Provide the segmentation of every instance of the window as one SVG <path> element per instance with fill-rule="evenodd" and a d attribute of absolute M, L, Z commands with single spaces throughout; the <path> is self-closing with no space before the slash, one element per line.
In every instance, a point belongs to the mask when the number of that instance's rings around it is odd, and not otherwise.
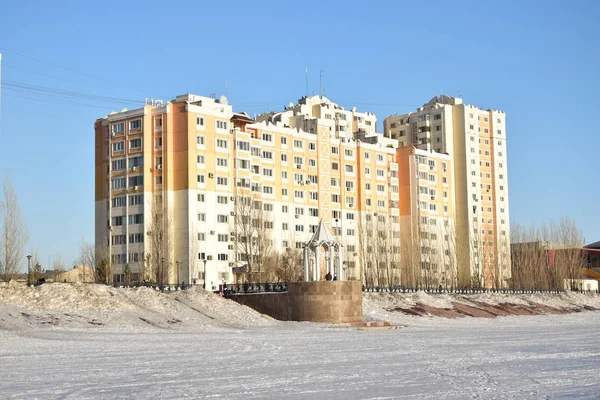
<path fill-rule="evenodd" d="M 304 226 L 302 225 L 295 225 L 295 231 L 298 232 L 303 232 L 304 230 Z"/>
<path fill-rule="evenodd" d="M 260 156 L 264 159 L 267 159 L 272 160 L 273 158 L 273 153 L 269 151 L 262 151 L 262 155 Z"/>
<path fill-rule="evenodd" d="M 115 178 L 111 180 L 111 187 L 113 190 L 120 189 L 124 189 L 126 186 L 126 181 L 124 177 L 120 177 L 122 178 Z"/>
<path fill-rule="evenodd" d="M 202 117 L 197 117 L 197 126 L 199 126 L 203 127 L 204 125 L 204 118 Z"/>
<path fill-rule="evenodd" d="M 365 184 L 365 189 L 366 191 L 370 191 L 371 189 L 371 183 L 367 182 Z"/>
<path fill-rule="evenodd" d="M 263 206 L 263 210 L 267 212 L 269 212 L 273 211 L 273 204 L 271 203 L 264 203 Z"/>
<path fill-rule="evenodd" d="M 143 214 L 132 214 L 134 215 L 129 215 L 128 222 L 130 225 L 135 224 L 139 224 L 143 223 Z"/>
<path fill-rule="evenodd" d="M 111 169 L 114 171 L 124 170 L 126 167 L 126 160 L 124 159 L 120 159 L 118 160 L 113 160 L 111 163 Z"/>
<path fill-rule="evenodd" d="M 206 220 L 206 214 L 204 213 L 198 213 L 198 221 L 203 222 L 207 221 Z"/>
<path fill-rule="evenodd" d="M 237 168 L 240 169 L 246 169 L 246 170 L 250 169 L 250 161 L 248 160 L 241 159 L 237 159 Z"/>
<path fill-rule="evenodd" d="M 303 199 L 304 197 L 304 193 L 303 191 L 295 190 L 294 193 L 294 197 L 296 198 Z"/>
<path fill-rule="evenodd" d="M 241 151 L 250 151 L 250 143 L 246 141 L 239 141 L 238 139 L 237 144 L 237 149 Z"/>
<path fill-rule="evenodd" d="M 303 158 L 301 157 L 294 157 L 294 164 L 301 165 L 303 165 Z"/>
<path fill-rule="evenodd" d="M 350 165 L 346 164 L 345 167 L 345 171 L 348 173 L 353 173 L 354 171 L 354 169 L 352 165 Z"/>
<path fill-rule="evenodd" d="M 378 184 L 377 187 L 377 192 L 382 193 L 386 192 L 385 191 L 385 186 L 381 184 Z"/>
<path fill-rule="evenodd" d="M 224 215 L 220 214 L 218 215 L 217 216 L 217 222 L 220 223 L 228 223 L 228 215 Z"/>
<path fill-rule="evenodd" d="M 338 170 L 339 168 L 339 166 L 337 162 L 332 162 L 332 170 Z"/>
<path fill-rule="evenodd" d="M 344 152 L 345 156 L 348 157 L 353 157 L 353 150 L 351 149 L 345 149 Z"/>
<path fill-rule="evenodd" d="M 318 209 L 316 208 L 309 208 L 309 216 L 314 217 L 318 217 Z"/>
<path fill-rule="evenodd" d="M 228 242 L 229 240 L 229 236 L 226 234 L 218 234 L 217 237 L 218 242 Z"/>
<path fill-rule="evenodd" d="M 365 167 L 365 175 L 370 175 L 370 169 L 369 167 Z"/>
<path fill-rule="evenodd" d="M 111 205 L 113 208 L 125 206 L 126 203 L 124 195 L 120 197 L 116 197 L 111 200 Z"/>
<path fill-rule="evenodd" d="M 378 170 L 376 171 L 377 177 L 384 177 L 384 170 L 380 169 L 376 169 Z"/>
<path fill-rule="evenodd" d="M 303 147 L 303 141 L 301 140 L 294 140 L 293 143 L 293 147 L 295 148 L 302 149 Z"/>
<path fill-rule="evenodd" d="M 263 193 L 266 194 L 271 194 L 272 196 L 273 192 L 273 187 L 271 186 L 263 186 Z"/>
<path fill-rule="evenodd" d="M 331 186 L 334 187 L 339 187 L 339 179 L 335 178 L 331 178 Z"/>
<path fill-rule="evenodd" d="M 316 151 L 316 143 L 312 142 L 309 142 L 309 150 L 312 151 Z"/>
<path fill-rule="evenodd" d="M 287 197 L 288 195 L 288 189 L 286 188 L 282 188 L 282 196 Z"/>
<path fill-rule="evenodd" d="M 227 196 L 217 196 L 217 203 L 220 204 L 228 204 L 228 200 L 229 200 Z"/>
<path fill-rule="evenodd" d="M 263 168 L 262 173 L 264 176 L 273 177 L 273 169 L 267 168 Z"/>
<path fill-rule="evenodd" d="M 281 139 L 281 144 L 283 145 L 287 145 L 287 137 L 283 136 L 281 136 L 280 141 Z"/>
<path fill-rule="evenodd" d="M 228 167 L 228 159 L 222 158 L 217 158 L 216 160 L 218 168 L 219 167 Z"/>
<path fill-rule="evenodd" d="M 288 229 L 288 223 L 282 223 L 282 230 L 287 231 Z"/>
<path fill-rule="evenodd" d="M 112 151 L 115 152 L 124 151 L 124 143 L 125 142 L 122 141 L 118 142 L 112 143 Z"/>
<path fill-rule="evenodd" d="M 227 123 L 228 122 L 224 121 L 217 120 L 216 123 L 216 128 L 219 129 L 226 130 L 227 128 Z"/>
<path fill-rule="evenodd" d="M 282 163 L 287 163 L 287 154 L 281 154 L 281 159 Z"/>
<path fill-rule="evenodd" d="M 355 236 L 355 230 L 353 229 L 347 229 L 347 235 L 350 236 Z"/>
<path fill-rule="evenodd" d="M 309 167 L 316 167 L 316 160 L 314 159 L 309 159 Z"/>
<path fill-rule="evenodd" d="M 352 181 L 346 181 L 345 183 L 346 187 L 346 191 L 354 191 L 354 182 Z"/>
<path fill-rule="evenodd" d="M 116 123 L 112 125 L 112 132 L 115 134 L 124 132 L 124 122 L 119 122 L 121 123 Z"/>
<path fill-rule="evenodd" d="M 381 208 L 385 208 L 385 201 L 383 200 L 378 200 L 377 203 L 378 203 L 378 207 Z"/>
<path fill-rule="evenodd" d="M 331 151 L 332 154 L 339 154 L 339 148 L 336 146 L 332 146 Z"/>
<path fill-rule="evenodd" d="M 220 261 L 227 261 L 228 259 L 228 254 L 224 253 L 218 253 L 217 259 Z"/>
<path fill-rule="evenodd" d="M 264 133 L 262 135 L 262 140 L 264 141 L 271 142 L 273 141 L 273 137 L 272 134 Z"/>
<path fill-rule="evenodd" d="M 381 163 L 382 162 L 384 161 L 384 156 L 380 154 L 378 154 L 377 157 L 377 162 Z"/>
<path fill-rule="evenodd" d="M 137 129 L 141 129 L 141 124 L 142 120 L 140 119 L 135 119 L 137 120 L 130 121 L 129 129 L 132 130 Z"/>
<path fill-rule="evenodd" d="M 200 146 L 204 146 L 205 144 L 205 137 L 202 135 L 197 135 L 197 145 Z"/>
<path fill-rule="evenodd" d="M 216 147 L 219 148 L 227 149 L 228 147 L 228 141 L 223 139 L 217 139 L 216 142 Z"/>
<path fill-rule="evenodd" d="M 197 183 L 204 184 L 205 182 L 205 175 L 201 174 L 198 174 L 197 177 Z"/>

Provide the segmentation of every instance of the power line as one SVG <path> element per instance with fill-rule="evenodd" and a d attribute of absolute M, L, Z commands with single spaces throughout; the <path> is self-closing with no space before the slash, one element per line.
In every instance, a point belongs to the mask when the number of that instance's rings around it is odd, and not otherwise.
<path fill-rule="evenodd" d="M 78 71 L 74 69 L 60 65 L 40 59 L 22 54 L 17 52 L 11 52 L 8 54 L 13 54 L 24 58 L 39 62 L 58 68 L 85 76 L 102 81 L 103 82 L 112 84 L 117 86 L 124 87 L 144 93 L 148 93 L 147 91 L 121 83 L 109 80 L 101 77 L 86 73 Z M 6 55 L 6 52 L 3 53 Z"/>

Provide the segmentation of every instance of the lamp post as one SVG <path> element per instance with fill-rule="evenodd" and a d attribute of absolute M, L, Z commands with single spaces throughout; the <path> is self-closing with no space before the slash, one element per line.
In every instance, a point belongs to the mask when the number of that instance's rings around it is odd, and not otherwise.
<path fill-rule="evenodd" d="M 179 285 L 180 277 L 180 266 L 181 262 L 178 260 L 176 260 L 177 272 L 177 285 Z"/>
<path fill-rule="evenodd" d="M 32 256 L 31 255 L 27 255 L 28 265 L 28 274 L 27 285 L 30 286 L 31 282 L 31 260 Z"/>
<path fill-rule="evenodd" d="M 202 260 L 204 265 L 203 280 L 203 287 L 205 291 L 206 289 L 206 278 L 207 268 L 206 270 L 207 259 L 205 258 Z"/>

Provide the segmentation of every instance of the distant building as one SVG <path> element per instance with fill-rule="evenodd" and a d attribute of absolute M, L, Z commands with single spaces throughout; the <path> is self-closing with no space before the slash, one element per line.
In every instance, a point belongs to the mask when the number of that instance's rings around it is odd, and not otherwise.
<path fill-rule="evenodd" d="M 52 279 L 54 282 L 58 282 L 75 283 L 79 282 L 84 283 L 94 283 L 94 271 L 89 265 L 85 264 L 80 264 L 74 266 L 71 270 L 63 271 L 64 272 L 54 271 Z"/>

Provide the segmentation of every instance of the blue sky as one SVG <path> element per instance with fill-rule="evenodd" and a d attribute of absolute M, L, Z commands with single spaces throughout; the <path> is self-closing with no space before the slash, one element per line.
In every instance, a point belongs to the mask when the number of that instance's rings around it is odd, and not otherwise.
<path fill-rule="evenodd" d="M 184 93 L 223 95 L 227 81 L 229 99 L 235 110 L 255 113 L 277 109 L 305 94 L 305 66 L 309 72 L 309 92 L 319 93 L 319 70 L 324 70 L 323 90 L 329 98 L 345 106 L 377 113 L 380 123 L 387 114 L 408 112 L 440 93 L 456 96 L 461 92 L 465 103 L 506 111 L 511 222 L 527 225 L 567 216 L 576 219 L 588 242 L 600 240 L 599 198 L 600 136 L 594 119 L 600 86 L 599 67 L 600 2 L 590 1 L 521 1 L 517 2 L 431 1 L 423 6 L 414 1 L 248 2 L 147 1 L 57 2 L 3 2 L 0 13 L 0 50 L 3 54 L 3 82 L 20 83 L 143 102 L 146 97 L 167 100 Z M 136 108 L 136 104 L 33 95 L 5 87 L 2 92 L 2 113 L 0 125 L 0 175 L 12 178 L 30 234 L 30 246 L 36 249 L 45 268 L 59 255 L 69 267 L 78 256 L 80 241 L 94 242 L 94 171 L 93 120 L 121 107 Z"/>

